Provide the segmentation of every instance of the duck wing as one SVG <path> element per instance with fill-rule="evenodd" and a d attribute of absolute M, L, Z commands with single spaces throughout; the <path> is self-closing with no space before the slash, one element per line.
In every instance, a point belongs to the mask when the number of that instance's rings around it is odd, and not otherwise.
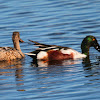
<path fill-rule="evenodd" d="M 55 49 L 59 50 L 63 48 L 66 49 L 71 49 L 68 47 L 64 47 L 56 45 L 49 45 L 40 43 L 35 41 L 29 40 L 29 41 L 34 43 L 34 45 L 39 47 L 38 50 L 49 50 L 53 49 L 57 50 Z"/>

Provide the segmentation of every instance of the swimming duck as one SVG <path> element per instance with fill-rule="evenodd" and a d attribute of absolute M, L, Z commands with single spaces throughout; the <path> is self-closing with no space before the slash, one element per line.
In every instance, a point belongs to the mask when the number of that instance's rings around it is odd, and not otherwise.
<path fill-rule="evenodd" d="M 21 42 L 25 42 L 21 39 L 20 40 L 20 36 L 19 32 L 13 32 L 12 36 L 12 40 L 13 42 L 14 48 L 10 47 L 0 47 L 0 61 L 8 61 L 12 60 L 19 59 L 23 58 L 25 56 L 24 53 L 23 54 L 20 48 L 19 41 Z"/>
<path fill-rule="evenodd" d="M 72 59 L 86 58 L 89 54 L 89 48 L 92 47 L 93 47 L 100 52 L 100 47 L 95 37 L 90 35 L 88 36 L 86 36 L 83 40 L 81 44 L 82 53 L 79 52 L 73 49 L 68 47 L 64 47 L 55 45 L 48 45 L 39 43 L 35 41 L 29 40 L 30 41 L 34 43 L 34 45 L 38 46 L 39 48 L 32 52 L 28 53 L 26 53 L 27 55 L 33 58 L 35 58 L 39 60 L 48 61 L 57 60 Z"/>

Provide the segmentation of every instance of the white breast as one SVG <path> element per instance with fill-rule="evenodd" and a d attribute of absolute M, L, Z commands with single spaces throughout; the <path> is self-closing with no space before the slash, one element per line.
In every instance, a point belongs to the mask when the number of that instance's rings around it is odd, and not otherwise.
<path fill-rule="evenodd" d="M 75 51 L 77 50 L 70 49 L 66 49 L 68 50 L 61 49 L 61 52 L 64 54 L 70 54 L 68 55 L 73 54 L 73 58 L 75 59 L 82 58 L 86 58 L 86 55 L 84 54 L 80 54 L 82 53 Z"/>
<path fill-rule="evenodd" d="M 47 52 L 43 51 L 40 51 L 37 55 L 37 59 L 43 59 L 44 57 L 48 57 L 48 56 Z"/>

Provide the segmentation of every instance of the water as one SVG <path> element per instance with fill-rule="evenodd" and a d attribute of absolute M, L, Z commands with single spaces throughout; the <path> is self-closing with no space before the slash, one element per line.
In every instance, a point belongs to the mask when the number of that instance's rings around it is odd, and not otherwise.
<path fill-rule="evenodd" d="M 36 47 L 28 43 L 28 39 L 48 44 L 52 44 L 56 45 L 67 46 L 81 52 L 80 46 L 83 38 L 87 35 L 94 35 L 97 39 L 100 45 L 100 32 L 99 34 L 100 28 L 100 0 L 73 0 L 75 1 L 67 0 L 20 0 L 14 1 L 12 0 L 8 1 L 0 0 L 0 46 L 13 46 L 11 38 L 13 31 L 19 31 L 22 38 L 26 43 L 20 44 L 21 48 L 24 53 L 29 52 L 35 50 Z M 8 63 L 3 63 L 5 62 L 0 63 L 0 100 L 21 100 L 25 99 L 32 100 L 59 100 L 99 100 L 100 98 L 100 54 L 94 48 L 90 48 L 90 58 L 85 61 L 81 60 L 74 61 L 68 60 L 57 62 L 52 62 L 48 63 L 38 62 L 38 64 L 31 58 L 26 55 L 26 57 L 20 61 Z"/>

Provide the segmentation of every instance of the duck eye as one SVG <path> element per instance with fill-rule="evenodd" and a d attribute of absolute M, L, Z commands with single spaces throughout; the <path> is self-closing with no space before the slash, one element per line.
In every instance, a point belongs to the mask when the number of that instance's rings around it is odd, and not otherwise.
<path fill-rule="evenodd" d="M 94 41 L 95 41 L 95 39 L 91 39 Z"/>

